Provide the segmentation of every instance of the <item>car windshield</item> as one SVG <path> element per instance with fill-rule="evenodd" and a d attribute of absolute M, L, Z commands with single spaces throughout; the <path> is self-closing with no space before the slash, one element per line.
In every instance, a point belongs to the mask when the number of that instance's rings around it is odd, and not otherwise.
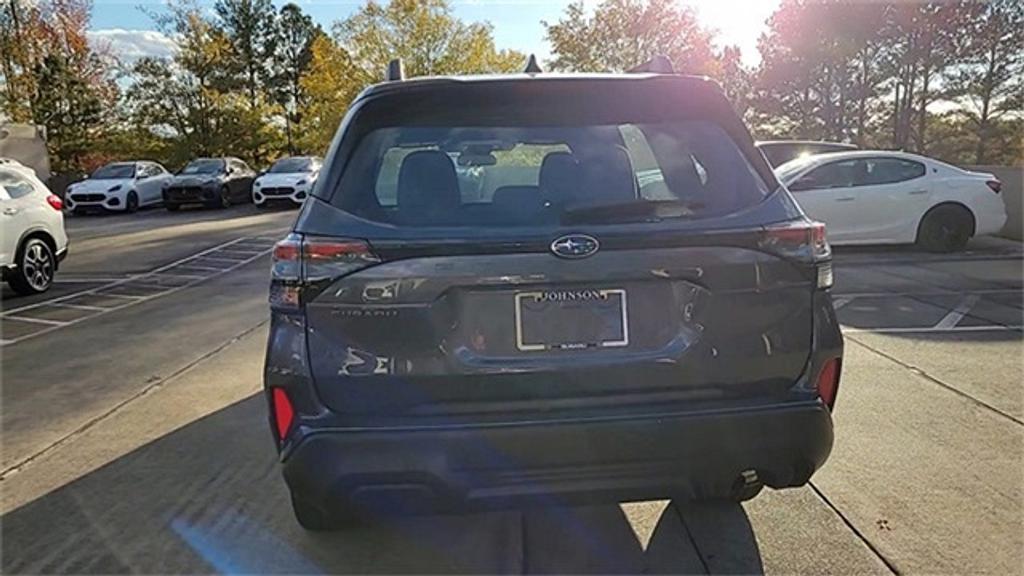
<path fill-rule="evenodd" d="M 104 180 L 127 179 L 134 177 L 136 169 L 134 164 L 108 164 L 98 169 L 91 175 L 91 179 L 98 180 Z"/>
<path fill-rule="evenodd" d="M 191 162 L 181 170 L 180 174 L 215 174 L 223 171 L 224 161 L 219 159 L 199 159 Z"/>
<path fill-rule="evenodd" d="M 268 172 L 271 173 L 302 173 L 312 171 L 314 164 L 312 158 L 304 157 L 291 157 L 281 159 L 275 162 Z"/>
<path fill-rule="evenodd" d="M 700 218 L 727 214 L 759 202 L 769 190 L 726 132 L 714 122 L 702 120 L 674 120 L 661 122 L 605 124 L 554 127 L 522 126 L 487 127 L 473 126 L 422 127 L 393 127 L 374 130 L 361 140 L 333 201 L 345 210 L 368 219 L 407 226 L 524 226 L 564 224 L 586 214 L 588 222 L 600 224 L 674 217 Z M 675 204 L 673 211 L 633 209 L 636 204 Z M 615 210 L 620 205 L 631 209 Z"/>

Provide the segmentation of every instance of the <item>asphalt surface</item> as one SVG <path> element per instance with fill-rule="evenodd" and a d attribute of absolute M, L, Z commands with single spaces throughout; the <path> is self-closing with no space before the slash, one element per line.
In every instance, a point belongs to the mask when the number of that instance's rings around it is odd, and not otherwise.
<path fill-rule="evenodd" d="M 259 392 L 266 329 L 267 250 L 290 227 L 294 211 L 260 212 L 249 206 L 224 211 L 143 212 L 138 215 L 70 218 L 71 252 L 51 293 L 28 299 L 3 291 L 0 498 L 2 573 L 255 573 L 464 573 L 468 572 L 573 573 L 1019 573 L 1024 563 L 1024 370 L 1022 363 L 1022 252 L 1020 243 L 980 238 L 963 255 L 937 256 L 906 248 L 837 250 L 835 300 L 848 342 L 836 414 L 836 443 L 830 460 L 806 488 L 766 492 L 745 505 L 656 502 L 388 520 L 375 527 L 333 534 L 307 534 L 294 523 L 276 461 Z"/>

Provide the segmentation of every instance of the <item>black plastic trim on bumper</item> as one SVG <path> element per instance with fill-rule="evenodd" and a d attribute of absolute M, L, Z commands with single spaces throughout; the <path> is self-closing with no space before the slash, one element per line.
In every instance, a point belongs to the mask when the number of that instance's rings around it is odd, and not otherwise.
<path fill-rule="evenodd" d="M 729 412 L 649 415 L 618 419 L 424 429 L 299 431 L 302 437 L 284 457 L 284 477 L 293 493 L 304 502 L 323 509 L 359 507 L 430 511 L 514 505 L 530 500 L 545 503 L 629 501 L 726 493 L 744 470 L 755 470 L 763 483 L 776 488 L 804 485 L 828 457 L 833 441 L 831 416 L 820 402 L 813 401 Z"/>

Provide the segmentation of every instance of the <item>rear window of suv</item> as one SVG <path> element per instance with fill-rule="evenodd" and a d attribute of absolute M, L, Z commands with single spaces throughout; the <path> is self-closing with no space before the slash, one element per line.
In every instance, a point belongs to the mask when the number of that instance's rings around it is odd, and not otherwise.
<path fill-rule="evenodd" d="M 346 211 L 371 221 L 405 227 L 442 226 L 554 226 L 584 222 L 591 224 L 638 222 L 676 218 L 695 219 L 727 215 L 760 202 L 770 190 L 725 130 L 710 120 L 671 119 L 664 120 L 555 126 L 531 125 L 388 126 L 369 131 L 357 142 L 331 202 Z"/>

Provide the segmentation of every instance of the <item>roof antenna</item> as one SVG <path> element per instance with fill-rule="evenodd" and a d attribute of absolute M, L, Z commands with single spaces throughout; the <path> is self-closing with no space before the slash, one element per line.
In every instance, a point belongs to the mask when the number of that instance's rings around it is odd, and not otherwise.
<path fill-rule="evenodd" d="M 530 54 L 524 73 L 529 74 L 536 74 L 544 72 L 539 65 L 534 54 Z"/>
<path fill-rule="evenodd" d="M 390 60 L 385 75 L 385 81 L 401 81 L 405 79 L 404 65 L 400 58 Z"/>
<path fill-rule="evenodd" d="M 653 56 L 651 59 L 628 70 L 627 73 L 644 73 L 667 74 L 675 74 L 674 68 L 670 59 L 666 55 L 659 54 Z"/>

